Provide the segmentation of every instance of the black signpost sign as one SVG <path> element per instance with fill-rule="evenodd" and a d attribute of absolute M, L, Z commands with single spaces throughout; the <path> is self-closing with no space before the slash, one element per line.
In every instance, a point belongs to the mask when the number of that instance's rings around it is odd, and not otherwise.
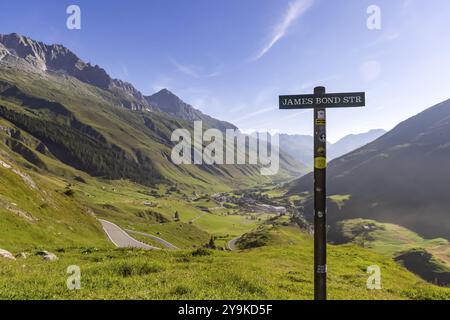
<path fill-rule="evenodd" d="M 357 92 L 355 93 L 336 93 L 328 94 L 324 93 L 301 95 L 287 95 L 279 97 L 279 101 L 280 109 L 299 109 L 318 108 L 322 107 L 324 108 L 357 107 L 361 107 L 365 105 L 365 92 Z M 321 92 L 319 89 L 317 92 Z"/>
<path fill-rule="evenodd" d="M 327 272 L 326 251 L 326 170 L 327 165 L 326 152 L 326 108 L 357 107 L 361 107 L 365 106 L 365 92 L 349 93 L 337 93 L 327 94 L 324 87 L 315 87 L 314 94 L 279 96 L 279 109 L 314 109 L 314 294 L 315 300 L 326 300 L 327 296 L 326 289 L 326 276 Z"/>

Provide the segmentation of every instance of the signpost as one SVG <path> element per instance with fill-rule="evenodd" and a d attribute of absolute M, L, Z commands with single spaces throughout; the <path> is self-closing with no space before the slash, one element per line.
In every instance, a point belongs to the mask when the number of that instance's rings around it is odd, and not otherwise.
<path fill-rule="evenodd" d="M 327 296 L 326 291 L 326 276 L 327 272 L 326 251 L 326 171 L 327 164 L 326 153 L 326 108 L 355 107 L 361 107 L 365 106 L 365 92 L 347 93 L 337 93 L 327 94 L 324 87 L 315 87 L 314 94 L 281 96 L 279 98 L 279 109 L 314 109 L 314 294 L 315 300 L 326 300 Z"/>

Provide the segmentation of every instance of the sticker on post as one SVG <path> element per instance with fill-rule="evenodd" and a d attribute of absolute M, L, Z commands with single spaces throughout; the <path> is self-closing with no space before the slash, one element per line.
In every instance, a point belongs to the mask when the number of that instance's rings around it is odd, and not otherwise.
<path fill-rule="evenodd" d="M 319 140 L 322 142 L 326 142 L 326 134 L 325 133 L 321 133 L 319 137 Z"/>
<path fill-rule="evenodd" d="M 315 124 L 318 125 L 326 125 L 326 120 L 324 119 L 316 119 Z"/>
<path fill-rule="evenodd" d="M 325 157 L 316 157 L 314 160 L 314 167 L 318 169 L 325 169 L 327 166 L 327 161 Z"/>
<path fill-rule="evenodd" d="M 325 120 L 325 111 L 321 110 L 319 110 L 317 114 L 317 118 L 320 119 Z"/>
<path fill-rule="evenodd" d="M 327 265 L 318 265 L 317 268 L 316 272 L 320 274 L 324 274 L 327 273 Z"/>

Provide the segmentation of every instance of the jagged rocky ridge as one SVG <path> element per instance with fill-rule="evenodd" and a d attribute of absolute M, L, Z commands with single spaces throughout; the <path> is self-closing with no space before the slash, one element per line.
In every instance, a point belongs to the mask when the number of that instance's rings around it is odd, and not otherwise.
<path fill-rule="evenodd" d="M 65 47 L 57 44 L 47 45 L 43 43 L 21 35 L 15 33 L 6 35 L 0 35 L 0 60 L 7 62 L 19 58 L 23 59 L 36 69 L 42 72 L 52 71 L 55 72 L 62 72 L 74 77 L 83 82 L 111 91 L 119 96 L 126 96 L 127 99 L 121 99 L 122 106 L 129 109 L 136 110 L 150 109 L 151 107 L 140 92 L 129 83 L 116 79 L 111 78 L 105 70 L 97 65 L 92 65 L 83 61 L 79 58 L 71 51 Z"/>
<path fill-rule="evenodd" d="M 174 94 L 168 90 L 164 89 L 150 96 L 145 96 L 130 83 L 117 79 L 112 79 L 105 70 L 97 65 L 92 65 L 83 61 L 71 51 L 67 48 L 61 45 L 57 44 L 48 45 L 25 36 L 20 35 L 16 33 L 5 35 L 0 34 L 0 62 L 16 64 L 18 59 L 25 61 L 37 71 L 44 72 L 53 72 L 64 73 L 86 83 L 114 93 L 118 97 L 122 107 L 133 110 L 153 110 L 157 109 L 178 119 L 192 121 L 201 120 L 205 122 L 207 126 L 221 130 L 230 129 L 236 129 L 236 127 L 230 123 L 213 118 L 205 114 L 186 103 Z"/>

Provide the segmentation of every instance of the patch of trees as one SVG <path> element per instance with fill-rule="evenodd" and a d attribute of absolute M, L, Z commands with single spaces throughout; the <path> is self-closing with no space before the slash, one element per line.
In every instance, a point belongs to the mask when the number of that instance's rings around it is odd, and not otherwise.
<path fill-rule="evenodd" d="M 267 227 L 263 226 L 260 226 L 254 231 L 245 234 L 240 237 L 236 242 L 236 246 L 240 249 L 248 249 L 262 247 L 266 245 L 270 239 L 269 231 L 268 231 Z"/>
<path fill-rule="evenodd" d="M 162 214 L 156 211 L 152 210 L 144 210 L 136 213 L 136 217 L 137 216 L 144 219 L 159 223 L 166 223 L 171 221 L 168 219 Z"/>
<path fill-rule="evenodd" d="M 15 152 L 19 154 L 28 161 L 33 164 L 40 168 L 45 169 L 46 169 L 46 167 L 45 163 L 41 160 L 37 154 L 21 142 L 17 140 L 13 139 L 8 139 L 5 141 L 7 146 L 14 152 Z"/>
<path fill-rule="evenodd" d="M 34 136 L 45 144 L 52 153 L 61 161 L 75 168 L 86 172 L 93 176 L 102 177 L 109 179 L 127 179 L 147 185 L 151 185 L 162 180 L 162 177 L 154 169 L 149 158 L 141 154 L 137 155 L 140 161 L 136 161 L 123 150 L 117 146 L 109 143 L 102 139 L 96 139 L 89 131 L 89 135 L 77 129 L 67 125 L 29 116 L 9 109 L 0 105 L 0 115 L 20 128 Z M 78 126 L 81 130 L 86 131 L 86 127 Z"/>
<path fill-rule="evenodd" d="M 25 106 L 31 109 L 35 109 L 37 110 L 42 109 L 46 109 L 50 111 L 55 114 L 65 116 L 69 116 L 70 114 L 69 110 L 59 103 L 31 96 L 23 92 L 16 86 L 10 84 L 6 82 L 0 81 L 0 91 L 2 96 L 15 100 L 19 100 Z"/>

